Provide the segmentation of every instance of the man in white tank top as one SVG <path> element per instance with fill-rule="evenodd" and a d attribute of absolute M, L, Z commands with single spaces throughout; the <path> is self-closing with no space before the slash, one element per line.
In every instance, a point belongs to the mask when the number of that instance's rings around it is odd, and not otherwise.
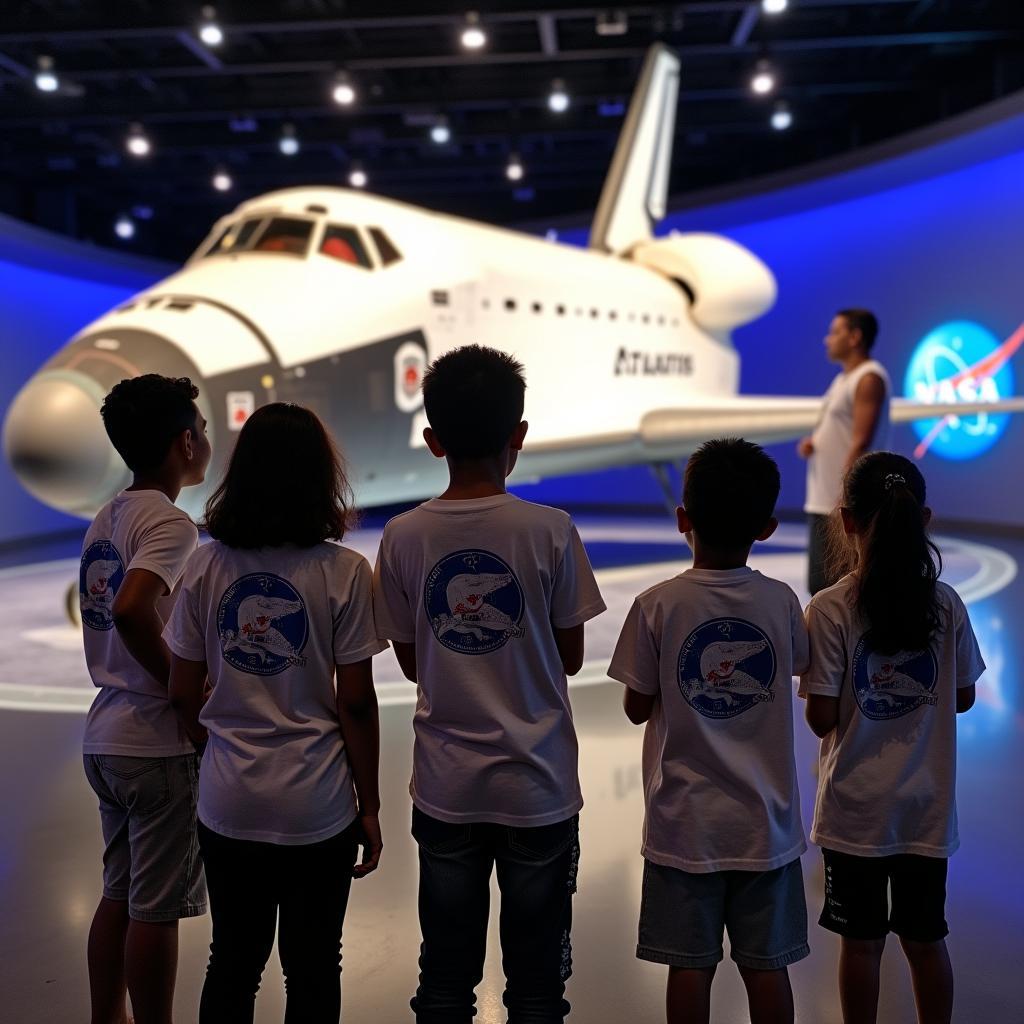
<path fill-rule="evenodd" d="M 808 587 L 812 595 L 831 584 L 825 563 L 828 517 L 841 500 L 843 479 L 847 470 L 859 457 L 871 451 L 886 448 L 889 442 L 889 407 L 891 384 L 885 367 L 869 356 L 879 330 L 875 315 L 866 309 L 844 309 L 835 314 L 824 340 L 827 357 L 841 367 L 825 395 L 818 421 L 812 433 L 798 443 L 798 453 L 808 461 L 805 507 L 810 529 L 808 556 Z"/>

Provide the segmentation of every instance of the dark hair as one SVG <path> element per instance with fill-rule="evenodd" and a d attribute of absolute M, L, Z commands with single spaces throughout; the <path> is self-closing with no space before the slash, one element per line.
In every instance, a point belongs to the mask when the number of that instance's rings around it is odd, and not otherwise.
<path fill-rule="evenodd" d="M 427 369 L 422 384 L 425 412 L 430 425 L 447 454 L 455 460 L 485 458 L 499 454 L 522 419 L 526 384 L 522 364 L 509 354 L 477 345 L 469 345 L 452 350 L 435 360 Z"/>
<path fill-rule="evenodd" d="M 843 317 L 851 330 L 856 329 L 861 332 L 862 342 L 865 353 L 870 352 L 874 345 L 879 331 L 879 326 L 877 318 L 871 311 L 863 308 L 849 308 L 839 310 L 836 315 Z"/>
<path fill-rule="evenodd" d="M 842 503 L 852 517 L 860 538 L 860 562 L 847 538 L 843 538 L 849 558 L 846 568 L 857 566 L 856 584 L 852 593 L 853 606 L 868 627 L 870 644 L 881 653 L 926 649 L 942 623 L 936 585 L 941 569 L 941 554 L 927 534 L 925 518 L 926 486 L 922 474 L 910 460 L 892 452 L 875 452 L 859 458 L 846 474 Z"/>
<path fill-rule="evenodd" d="M 684 476 L 683 503 L 696 533 L 703 542 L 716 547 L 734 547 L 752 543 L 765 528 L 772 516 L 780 488 L 780 474 L 775 461 L 758 445 L 741 439 L 729 438 L 708 441 L 699 447 L 688 460 Z"/>
<path fill-rule="evenodd" d="M 156 374 L 148 374 L 120 381 L 103 400 L 101 413 L 106 431 L 114 447 L 133 473 L 151 472 L 159 468 L 164 461 L 175 438 L 184 431 L 196 429 L 196 409 L 194 402 L 200 392 L 188 377 L 171 378 Z"/>
<path fill-rule="evenodd" d="M 339 451 L 323 424 L 311 410 L 294 404 L 274 403 L 257 409 L 242 428 L 224 478 L 207 502 L 203 526 L 210 536 L 233 548 L 252 549 L 290 544 L 309 548 L 327 539 L 341 540 L 353 521 L 351 492 Z"/>

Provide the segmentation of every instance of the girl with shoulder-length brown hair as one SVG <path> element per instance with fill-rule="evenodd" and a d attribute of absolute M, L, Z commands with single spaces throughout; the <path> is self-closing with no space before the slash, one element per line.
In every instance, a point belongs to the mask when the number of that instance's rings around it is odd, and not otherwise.
<path fill-rule="evenodd" d="M 386 646 L 377 639 L 372 612 L 370 567 L 362 555 L 339 544 L 353 520 L 351 493 L 338 449 L 317 416 L 306 408 L 277 402 L 255 411 L 241 431 L 224 478 L 208 502 L 204 525 L 212 540 L 198 551 L 186 569 L 181 593 L 165 635 L 172 657 L 169 696 L 187 732 L 204 751 L 198 798 L 199 840 L 211 897 L 213 938 L 199 1021 L 252 1021 L 256 994 L 279 920 L 279 946 L 287 987 L 287 1017 L 312 1023 L 338 1020 L 340 1009 L 340 941 L 351 881 L 375 870 L 381 852 L 378 781 L 379 730 L 370 659 Z"/>

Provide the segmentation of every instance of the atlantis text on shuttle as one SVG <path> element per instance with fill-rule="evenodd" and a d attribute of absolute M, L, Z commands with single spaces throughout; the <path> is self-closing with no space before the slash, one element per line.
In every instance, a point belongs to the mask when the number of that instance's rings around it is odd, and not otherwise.
<path fill-rule="evenodd" d="M 657 352 L 647 352 L 620 347 L 616 356 L 614 375 L 653 376 L 690 376 L 693 372 L 693 358 L 691 353 Z"/>

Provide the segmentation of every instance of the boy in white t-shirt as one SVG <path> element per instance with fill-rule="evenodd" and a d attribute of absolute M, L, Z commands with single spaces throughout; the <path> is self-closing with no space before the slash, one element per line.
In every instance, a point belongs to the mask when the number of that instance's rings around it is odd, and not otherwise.
<path fill-rule="evenodd" d="M 447 458 L 451 481 L 445 493 L 387 523 L 375 568 L 375 614 L 379 633 L 392 641 L 405 675 L 419 685 L 412 783 L 413 833 L 419 846 L 421 947 L 419 988 L 411 1003 L 420 1024 L 470 1022 L 485 958 L 490 876 L 495 866 L 502 895 L 501 936 L 506 985 L 504 1000 L 510 1020 L 561 1021 L 569 1009 L 563 986 L 571 971 L 569 933 L 578 851 L 578 813 L 582 805 L 577 768 L 577 744 L 565 678 L 583 665 L 583 623 L 605 609 L 579 536 L 567 513 L 519 500 L 504 489 L 526 433 L 523 368 L 512 356 L 470 345 L 442 356 L 429 368 L 423 382 L 427 443 L 434 456 Z"/>
<path fill-rule="evenodd" d="M 178 919 L 205 913 L 206 902 L 194 815 L 199 770 L 196 753 L 168 701 L 170 656 L 160 634 L 173 606 L 182 572 L 198 541 L 197 531 L 189 516 L 174 505 L 181 488 L 202 483 L 211 455 L 205 420 L 193 401 L 199 394 L 189 379 L 146 375 L 116 384 L 100 410 L 109 438 L 133 474 L 133 483 L 101 509 L 86 533 L 80 567 L 80 603 L 87 665 L 98 692 L 87 717 L 83 747 L 85 773 L 98 798 L 105 847 L 102 896 L 90 930 L 88 956 L 93 1021 L 127 1021 L 126 987 L 138 1022 L 170 1022 L 177 962 Z"/>
<path fill-rule="evenodd" d="M 806 909 L 799 856 L 805 849 L 794 758 L 792 677 L 808 666 L 808 642 L 798 598 L 788 586 L 746 566 L 752 543 L 769 538 L 778 525 L 772 514 L 781 483 L 775 462 L 756 444 L 732 439 L 708 441 L 688 461 L 678 523 L 694 552 L 693 568 L 640 594 L 627 616 L 608 673 L 625 684 L 624 707 L 631 722 L 647 722 L 643 752 L 646 813 L 642 849 L 645 862 L 637 957 L 669 966 L 667 1010 L 669 1024 L 709 1022 L 711 986 L 726 929 L 755 1020 L 793 1021 L 793 1000 L 786 966 L 808 956 Z"/>

